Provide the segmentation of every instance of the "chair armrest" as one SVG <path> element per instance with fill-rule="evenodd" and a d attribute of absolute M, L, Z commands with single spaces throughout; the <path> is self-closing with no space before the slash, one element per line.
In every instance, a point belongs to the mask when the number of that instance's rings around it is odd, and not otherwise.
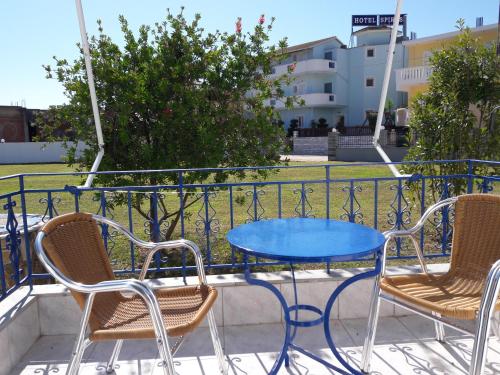
<path fill-rule="evenodd" d="M 428 208 L 421 217 L 415 225 L 411 228 L 403 230 L 393 230 L 387 231 L 383 233 L 386 239 L 384 247 L 382 261 L 383 259 L 382 276 L 385 272 L 385 267 L 387 246 L 390 240 L 395 238 L 402 237 L 409 237 L 413 244 L 416 251 L 419 262 L 423 272 L 427 274 L 428 273 L 423 252 L 421 248 L 417 238 L 415 236 L 418 232 L 424 225 L 427 220 L 431 214 L 440 209 L 455 203 L 458 199 L 457 197 L 453 197 L 438 202 Z"/>
<path fill-rule="evenodd" d="M 136 245 L 140 247 L 146 248 L 150 248 L 154 247 L 155 243 L 147 241 L 144 241 L 134 236 L 130 231 L 120 224 L 106 217 L 94 214 L 92 214 L 92 218 L 99 223 L 108 225 L 112 227 L 120 232 L 124 235 L 132 242 Z"/>
<path fill-rule="evenodd" d="M 194 255 L 199 280 L 200 284 L 206 284 L 206 277 L 204 267 L 203 258 L 201 252 L 199 248 L 194 242 L 188 240 L 182 239 L 177 240 L 154 243 L 154 246 L 150 248 L 145 260 L 139 276 L 139 280 L 144 280 L 146 276 L 150 264 L 155 254 L 160 251 L 165 250 L 175 250 L 188 249 Z"/>
<path fill-rule="evenodd" d="M 387 239 L 388 237 L 392 238 L 397 237 L 410 236 L 415 233 L 419 231 L 424 225 L 429 216 L 436 211 L 446 206 L 453 204 L 457 201 L 458 197 L 452 197 L 447 199 L 440 201 L 429 207 L 424 213 L 415 225 L 411 228 L 404 230 L 394 230 L 383 232 Z"/>
<path fill-rule="evenodd" d="M 194 242 L 184 239 L 169 241 L 154 243 L 156 242 L 144 241 L 137 238 L 127 229 L 114 221 L 102 216 L 93 214 L 92 217 L 96 221 L 113 227 L 123 234 L 136 245 L 142 248 L 149 250 L 138 280 L 144 280 L 148 269 L 153 257 L 157 252 L 162 250 L 183 249 L 189 249 L 193 254 L 195 259 L 198 277 L 201 284 L 206 284 L 206 279 L 202 255 L 200 249 Z"/>

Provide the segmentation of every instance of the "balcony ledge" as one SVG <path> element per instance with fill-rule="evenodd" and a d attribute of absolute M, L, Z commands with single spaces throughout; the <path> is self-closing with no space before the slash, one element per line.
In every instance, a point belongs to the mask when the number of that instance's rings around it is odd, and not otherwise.
<path fill-rule="evenodd" d="M 272 79 L 284 74 L 290 73 L 294 76 L 297 76 L 305 74 L 330 74 L 336 72 L 336 66 L 337 62 L 333 60 L 319 59 L 306 59 L 308 60 L 299 61 L 294 63 L 286 64 L 279 65 L 274 67 L 274 73 L 269 77 Z"/>

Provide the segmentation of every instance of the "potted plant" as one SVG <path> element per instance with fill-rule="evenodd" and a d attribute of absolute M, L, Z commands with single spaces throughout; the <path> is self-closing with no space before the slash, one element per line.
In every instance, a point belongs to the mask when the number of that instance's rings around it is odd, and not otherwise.
<path fill-rule="evenodd" d="M 324 118 L 319 118 L 318 123 L 318 128 L 323 129 L 324 129 L 328 128 L 328 124 L 326 119 Z"/>

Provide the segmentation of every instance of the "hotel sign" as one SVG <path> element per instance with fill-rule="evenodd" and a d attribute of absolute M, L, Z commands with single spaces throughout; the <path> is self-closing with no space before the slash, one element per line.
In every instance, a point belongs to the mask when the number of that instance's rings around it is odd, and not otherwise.
<path fill-rule="evenodd" d="M 352 18 L 352 26 L 377 26 L 378 22 L 378 16 L 376 15 L 353 15 Z"/>
<path fill-rule="evenodd" d="M 390 15 L 352 15 L 352 27 L 359 26 L 383 26 L 381 25 L 388 26 L 393 25 L 394 15 L 388 14 Z M 399 21 L 399 25 L 404 25 L 406 21 L 406 14 L 401 14 Z"/>
<path fill-rule="evenodd" d="M 379 25 L 387 25 L 392 26 L 394 23 L 394 15 L 379 15 Z M 400 16 L 399 21 L 399 25 L 404 25 L 405 21 L 406 18 L 404 14 Z"/>

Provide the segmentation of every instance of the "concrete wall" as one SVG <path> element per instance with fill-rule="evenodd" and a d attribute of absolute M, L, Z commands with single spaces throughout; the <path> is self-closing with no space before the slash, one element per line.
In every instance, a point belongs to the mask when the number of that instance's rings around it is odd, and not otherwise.
<path fill-rule="evenodd" d="M 293 154 L 300 155 L 328 155 L 328 137 L 293 137 Z"/>
<path fill-rule="evenodd" d="M 370 146 L 364 146 L 344 148 L 338 146 L 338 133 L 333 132 L 327 137 L 293 137 L 293 154 L 298 155 L 315 155 L 324 156 L 328 155 L 329 160 L 342 161 L 382 162 L 383 160 L 375 149 Z M 402 161 L 407 154 L 409 148 L 405 147 L 383 146 L 384 150 L 393 162 Z M 382 144 L 386 144 L 382 138 L 386 135 L 383 131 L 381 135 Z"/>
<path fill-rule="evenodd" d="M 0 143 L 0 164 L 16 164 L 39 163 L 53 163 L 64 162 L 66 151 L 63 146 L 63 142 L 9 142 L 5 143 Z M 78 152 L 82 152 L 85 147 L 84 143 L 80 142 L 78 146 Z"/>

